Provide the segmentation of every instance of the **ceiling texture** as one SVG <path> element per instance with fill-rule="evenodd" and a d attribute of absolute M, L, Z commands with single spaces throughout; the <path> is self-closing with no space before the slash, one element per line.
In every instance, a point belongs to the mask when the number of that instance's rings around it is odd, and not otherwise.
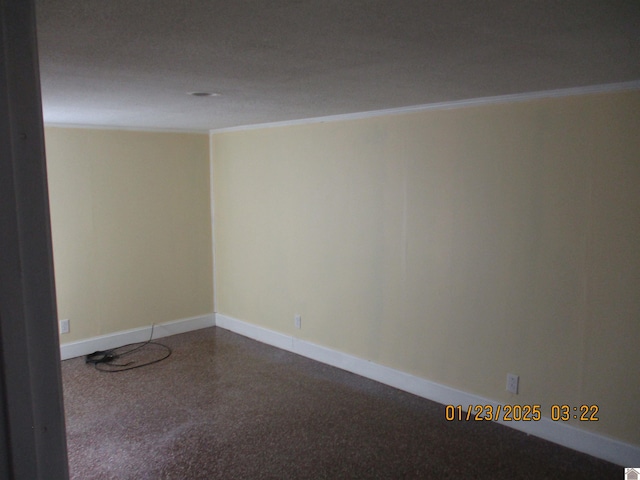
<path fill-rule="evenodd" d="M 632 87 L 640 88 L 640 0 L 157 0 L 36 0 L 37 25 L 44 118 L 50 124 L 200 131 L 381 110 L 503 95 L 632 82 Z M 195 97 L 188 92 L 212 92 L 219 96 Z"/>

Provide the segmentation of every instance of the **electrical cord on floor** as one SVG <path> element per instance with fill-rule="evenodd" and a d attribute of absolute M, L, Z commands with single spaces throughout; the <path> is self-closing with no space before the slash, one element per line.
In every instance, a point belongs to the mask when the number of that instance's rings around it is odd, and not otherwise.
<path fill-rule="evenodd" d="M 85 363 L 89 364 L 93 364 L 96 370 L 110 373 L 126 371 L 154 364 L 166 359 L 172 354 L 171 348 L 161 343 L 152 341 L 155 324 L 152 324 L 151 334 L 149 340 L 142 342 L 129 344 L 116 348 L 103 351 L 97 351 L 85 356 Z M 150 345 L 160 346 L 164 351 L 163 356 L 143 363 L 138 363 L 134 360 L 124 363 L 114 363 L 118 360 Z"/>

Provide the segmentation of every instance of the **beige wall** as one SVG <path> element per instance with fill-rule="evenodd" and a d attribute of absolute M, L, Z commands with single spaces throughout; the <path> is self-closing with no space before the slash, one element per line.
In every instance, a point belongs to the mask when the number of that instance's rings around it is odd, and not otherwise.
<path fill-rule="evenodd" d="M 571 424 L 640 446 L 640 293 L 640 92 L 573 97 L 435 111 L 350 121 L 214 134 L 217 310 L 221 313 L 367 359 L 503 403 L 542 404 L 546 414 L 551 404 L 596 404 L 600 407 L 598 423 Z M 507 371 L 520 375 L 520 394 L 515 396 L 504 391 Z M 302 330 L 294 330 L 295 313 L 302 314 Z"/>
<path fill-rule="evenodd" d="M 71 332 L 60 337 L 63 343 L 134 328 L 211 313 L 213 309 L 209 161 L 209 143 L 207 134 L 159 133 L 46 127 L 45 131 L 58 309 L 59 318 L 70 318 Z"/>

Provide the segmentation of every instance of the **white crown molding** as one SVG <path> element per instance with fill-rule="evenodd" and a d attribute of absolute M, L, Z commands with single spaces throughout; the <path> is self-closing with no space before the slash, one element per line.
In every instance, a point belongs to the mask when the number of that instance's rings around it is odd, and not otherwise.
<path fill-rule="evenodd" d="M 489 405 L 498 406 L 497 402 L 443 385 L 391 368 L 325 347 L 233 318 L 216 312 L 215 317 L 216 326 L 253 339 L 359 375 L 445 405 Z M 497 422 L 504 425 L 572 449 L 621 465 L 640 465 L 640 446 L 633 445 L 587 431 L 543 417 L 540 421 L 520 422 Z"/>
<path fill-rule="evenodd" d="M 108 130 L 130 132 L 159 133 L 195 134 L 204 135 L 210 134 L 208 129 L 176 129 L 145 127 L 117 126 L 111 125 L 98 125 L 76 124 L 68 124 L 56 122 L 45 122 L 44 123 L 45 128 L 51 127 L 55 128 L 78 129 L 103 131 Z"/>
<path fill-rule="evenodd" d="M 562 89 L 513 94 L 477 98 L 418 105 L 386 109 L 328 116 L 267 123 L 222 128 L 210 130 L 210 134 L 216 134 L 261 129 L 343 121 L 355 120 L 435 110 L 443 110 L 485 105 L 521 102 L 538 99 L 553 98 L 604 93 L 610 93 L 633 90 L 640 90 L 640 80 L 628 82 L 577 87 Z"/>

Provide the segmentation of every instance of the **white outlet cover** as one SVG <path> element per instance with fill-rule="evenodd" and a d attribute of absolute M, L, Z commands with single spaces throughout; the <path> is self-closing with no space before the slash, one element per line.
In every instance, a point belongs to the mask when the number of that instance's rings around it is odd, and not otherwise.
<path fill-rule="evenodd" d="M 516 394 L 518 393 L 519 381 L 519 376 L 517 375 L 508 373 L 507 376 L 506 390 L 512 393 Z"/>
<path fill-rule="evenodd" d="M 64 319 L 59 321 L 59 330 L 61 334 L 64 334 L 69 333 L 70 328 L 69 323 L 69 319 Z"/>

